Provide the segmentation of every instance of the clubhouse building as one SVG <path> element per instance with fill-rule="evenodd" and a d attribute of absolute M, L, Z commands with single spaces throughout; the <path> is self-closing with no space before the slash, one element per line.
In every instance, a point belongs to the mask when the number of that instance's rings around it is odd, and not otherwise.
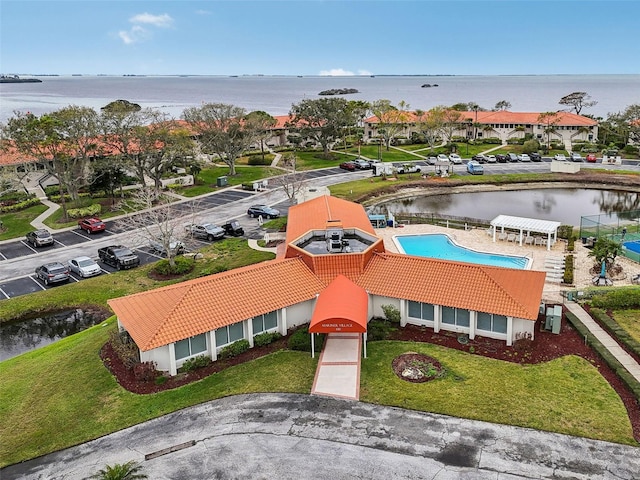
<path fill-rule="evenodd" d="M 400 310 L 401 326 L 412 324 L 465 334 L 472 338 L 480 336 L 503 340 L 509 346 L 522 335 L 534 335 L 546 273 L 434 259 L 386 252 L 382 239 L 377 236 L 362 205 L 329 196 L 321 196 L 289 208 L 286 242 L 280 246 L 276 259 L 124 297 L 109 300 L 121 330 L 126 330 L 140 351 L 140 361 L 154 361 L 158 369 L 174 375 L 185 361 L 200 355 L 210 356 L 215 362 L 221 348 L 245 338 L 253 348 L 253 336 L 265 332 L 279 332 L 284 336 L 291 329 L 308 323 L 310 333 L 354 332 L 365 335 L 368 321 L 374 317 L 384 317 L 383 306 L 392 305 Z"/>

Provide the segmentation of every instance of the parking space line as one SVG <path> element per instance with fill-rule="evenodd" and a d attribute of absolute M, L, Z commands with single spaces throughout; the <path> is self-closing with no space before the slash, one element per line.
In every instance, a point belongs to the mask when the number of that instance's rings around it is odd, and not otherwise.
<path fill-rule="evenodd" d="M 46 289 L 37 279 L 30 275 L 29 274 L 29 278 L 35 283 L 43 290 L 47 290 Z"/>
<path fill-rule="evenodd" d="M 38 251 L 30 245 L 30 244 L 23 240 L 20 240 L 20 244 L 21 243 L 31 250 L 35 253 L 39 252 Z"/>
<path fill-rule="evenodd" d="M 3 289 L 0 288 L 0 293 L 1 293 L 6 297 L 4 298 L 9 299 L 12 297 L 10 297 L 5 293 Z"/>

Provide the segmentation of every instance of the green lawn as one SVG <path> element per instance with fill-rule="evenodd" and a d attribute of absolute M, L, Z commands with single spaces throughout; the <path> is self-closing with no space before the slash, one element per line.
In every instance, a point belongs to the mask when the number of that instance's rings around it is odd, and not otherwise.
<path fill-rule="evenodd" d="M 634 309 L 627 310 L 618 310 L 614 311 L 613 316 L 616 322 L 621 327 L 636 341 L 640 342 L 640 310 Z"/>
<path fill-rule="evenodd" d="M 230 176 L 228 167 L 220 165 L 213 168 L 204 169 L 198 174 L 195 185 L 175 189 L 175 193 L 188 197 L 193 197 L 217 191 L 223 187 L 217 187 L 217 181 L 218 177 L 227 176 L 227 182 L 229 186 L 240 185 L 244 183 L 252 183 L 258 180 L 281 174 L 284 172 L 280 169 L 274 168 L 267 166 L 248 166 L 236 165 L 236 175 Z"/>
<path fill-rule="evenodd" d="M 46 211 L 48 207 L 43 204 L 38 204 L 23 210 L 15 212 L 0 215 L 0 221 L 2 222 L 4 230 L 0 230 L 0 240 L 4 240 L 22 237 L 26 235 L 27 232 L 34 230 L 30 223 L 41 214 Z"/>

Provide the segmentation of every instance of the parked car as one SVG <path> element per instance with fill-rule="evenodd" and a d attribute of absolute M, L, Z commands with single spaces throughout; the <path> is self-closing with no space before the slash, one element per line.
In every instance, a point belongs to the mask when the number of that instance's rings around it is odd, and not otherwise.
<path fill-rule="evenodd" d="M 506 155 L 508 163 L 509 162 L 516 162 L 519 160 L 517 155 L 514 153 L 507 153 Z"/>
<path fill-rule="evenodd" d="M 581 162 L 583 161 L 582 157 L 579 153 L 573 152 L 569 155 L 569 159 L 574 162 Z"/>
<path fill-rule="evenodd" d="M 185 230 L 195 238 L 205 239 L 211 241 L 221 239 L 225 236 L 225 230 L 219 226 L 211 223 L 204 223 L 200 224 L 190 224 L 185 226 Z"/>
<path fill-rule="evenodd" d="M 279 210 L 270 207 L 266 205 L 253 205 L 248 209 L 247 214 L 251 217 L 255 218 L 261 216 L 264 218 L 269 218 L 273 219 L 279 217 L 280 213 Z"/>
<path fill-rule="evenodd" d="M 371 169 L 371 163 L 365 160 L 361 159 L 357 159 L 352 162 L 355 164 L 356 169 Z"/>
<path fill-rule="evenodd" d="M 478 161 L 472 160 L 467 163 L 467 172 L 473 175 L 482 175 L 484 172 L 484 168 Z"/>
<path fill-rule="evenodd" d="M 54 245 L 54 240 L 51 234 L 48 230 L 44 229 L 39 229 L 26 233 L 26 240 L 35 248 L 50 245 Z"/>
<path fill-rule="evenodd" d="M 487 164 L 488 163 L 496 163 L 497 161 L 496 156 L 491 154 L 485 156 Z"/>
<path fill-rule="evenodd" d="M 530 157 L 533 162 L 540 162 L 542 161 L 542 157 L 541 154 L 533 152 L 529 154 Z"/>
<path fill-rule="evenodd" d="M 417 173 L 421 172 L 421 169 L 419 165 L 413 164 L 404 164 L 397 167 L 396 166 L 396 171 L 398 174 L 413 173 Z"/>
<path fill-rule="evenodd" d="M 102 270 L 95 260 L 89 257 L 85 256 L 81 256 L 71 259 L 68 263 L 69 269 L 83 278 L 85 278 L 102 274 Z"/>
<path fill-rule="evenodd" d="M 449 160 L 454 164 L 462 164 L 462 158 L 457 154 L 453 153 L 449 155 Z"/>
<path fill-rule="evenodd" d="M 70 277 L 68 268 L 63 264 L 59 262 L 52 262 L 40 266 L 34 270 L 37 278 L 44 282 L 45 285 L 49 285 L 55 283 L 67 282 Z"/>
<path fill-rule="evenodd" d="M 519 155 L 518 156 L 518 160 L 521 162 L 529 162 L 531 161 L 531 157 L 528 154 L 524 153 Z"/>
<path fill-rule="evenodd" d="M 449 162 L 449 158 L 447 155 L 443 154 L 438 154 L 437 157 L 437 161 L 445 162 Z"/>
<path fill-rule="evenodd" d="M 596 155 L 589 153 L 591 154 L 587 154 L 585 158 L 586 162 L 592 163 L 596 163 L 597 159 Z"/>
<path fill-rule="evenodd" d="M 244 235 L 244 229 L 237 220 L 232 220 L 222 225 L 222 227 L 227 235 L 239 237 Z"/>
<path fill-rule="evenodd" d="M 132 250 L 125 246 L 121 245 L 111 245 L 99 249 L 98 252 L 99 259 L 104 263 L 108 264 L 119 270 L 137 267 L 140 263 L 140 259 Z"/>
<path fill-rule="evenodd" d="M 168 244 L 168 249 L 172 254 L 173 256 L 183 254 L 186 250 L 186 245 L 181 241 L 176 239 L 170 238 Z M 152 250 L 160 255 L 164 255 L 168 253 L 165 247 L 164 243 L 161 238 L 149 240 L 149 245 Z"/>
<path fill-rule="evenodd" d="M 554 156 L 554 160 L 559 161 L 566 161 L 566 158 L 564 154 L 557 154 L 555 155 Z"/>
<path fill-rule="evenodd" d="M 90 234 L 98 232 L 105 231 L 106 227 L 105 223 L 97 217 L 88 218 L 79 220 L 78 224 L 81 230 L 86 231 L 87 234 Z"/>
<path fill-rule="evenodd" d="M 497 162 L 500 163 L 506 163 L 507 161 L 507 156 L 504 154 L 496 154 L 495 157 Z"/>
<path fill-rule="evenodd" d="M 356 166 L 355 162 L 351 161 L 346 161 L 348 162 L 344 162 L 339 165 L 339 168 L 349 171 L 355 171 L 357 167 Z"/>
<path fill-rule="evenodd" d="M 435 165 L 438 160 L 438 157 L 434 156 L 429 156 L 427 159 L 427 163 L 430 165 Z"/>
<path fill-rule="evenodd" d="M 472 156 L 471 160 L 474 161 L 476 161 L 480 163 L 487 163 L 487 159 L 485 155 L 483 154 L 477 154 L 473 156 Z"/>

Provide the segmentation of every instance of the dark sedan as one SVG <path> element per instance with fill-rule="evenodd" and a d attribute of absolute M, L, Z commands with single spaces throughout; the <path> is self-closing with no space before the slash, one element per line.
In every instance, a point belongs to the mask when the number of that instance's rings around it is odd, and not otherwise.
<path fill-rule="evenodd" d="M 262 216 L 264 218 L 269 218 L 273 219 L 279 217 L 280 213 L 279 210 L 270 207 L 266 205 L 253 205 L 248 209 L 247 214 L 253 218 Z"/>

